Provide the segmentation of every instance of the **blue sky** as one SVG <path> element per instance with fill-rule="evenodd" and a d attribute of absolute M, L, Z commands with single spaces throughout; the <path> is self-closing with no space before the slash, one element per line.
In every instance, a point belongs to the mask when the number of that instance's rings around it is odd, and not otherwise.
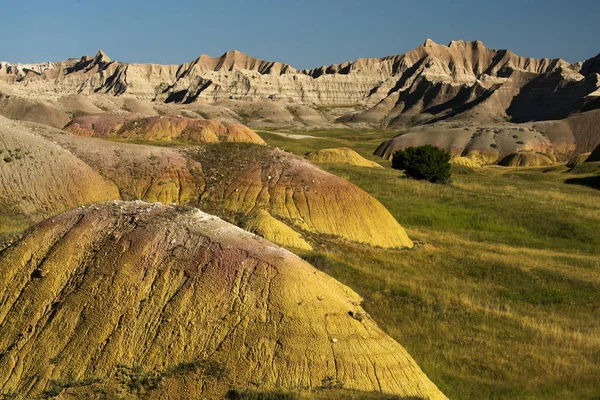
<path fill-rule="evenodd" d="M 111 58 L 127 62 L 181 63 L 192 60 L 202 53 L 217 56 L 232 48 L 259 58 L 284 62 L 299 68 L 309 68 L 366 57 L 377 57 L 402 53 L 417 47 L 428 37 L 439 43 L 447 44 L 452 40 L 481 40 L 490 48 L 514 50 L 519 55 L 534 57 L 560 57 L 571 62 L 582 60 L 600 53 L 600 0 L 581 0 L 573 4 L 563 0 L 534 1 L 530 0 L 478 1 L 328 0 L 281 1 L 261 0 L 250 1 L 126 0 L 59 0 L 29 1 L 6 1 L 2 6 L 2 34 L 0 38 L 0 60 L 18 62 L 56 61 L 87 54 L 92 55 L 101 47 Z"/>

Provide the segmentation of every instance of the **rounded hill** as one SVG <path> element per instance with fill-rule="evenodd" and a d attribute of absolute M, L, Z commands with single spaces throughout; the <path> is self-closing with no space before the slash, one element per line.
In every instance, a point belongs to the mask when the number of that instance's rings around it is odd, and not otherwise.
<path fill-rule="evenodd" d="M 93 386 L 133 394 L 143 398 L 221 398 L 230 387 L 254 385 L 266 390 L 274 388 L 311 389 L 331 383 L 336 387 L 432 399 L 446 398 L 398 343 L 381 331 L 360 306 L 360 296 L 284 249 L 199 210 L 139 202 L 112 202 L 77 208 L 32 227 L 21 240 L 0 252 L 0 318 L 0 390 L 35 396 Z"/>

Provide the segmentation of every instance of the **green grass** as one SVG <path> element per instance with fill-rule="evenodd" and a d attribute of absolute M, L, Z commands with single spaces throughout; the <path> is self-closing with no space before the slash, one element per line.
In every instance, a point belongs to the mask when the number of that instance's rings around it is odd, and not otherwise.
<path fill-rule="evenodd" d="M 300 254 L 319 268 L 353 288 L 365 298 L 364 306 L 384 330 L 404 345 L 431 379 L 452 399 L 533 399 L 554 398 L 579 399 L 600 398 L 600 191 L 585 186 L 565 184 L 566 179 L 583 176 L 567 172 L 565 167 L 523 169 L 488 167 L 479 169 L 453 168 L 453 185 L 437 185 L 403 178 L 385 162 L 381 163 L 389 168 L 381 170 L 324 163 L 321 167 L 354 183 L 381 201 L 418 244 L 415 250 L 383 250 L 348 244 L 325 245 L 313 252 Z M 346 146 L 369 158 L 381 140 L 380 133 L 310 132 L 321 138 L 296 140 L 261 134 L 268 143 L 301 155 L 320 148 Z M 582 174 L 594 173 L 595 169 L 588 166 Z"/>
<path fill-rule="evenodd" d="M 0 214 L 0 250 L 4 245 L 5 243 L 10 241 L 10 239 L 14 237 L 18 234 L 22 232 L 29 227 L 32 223 L 30 219 L 26 217 L 19 213 L 14 212 L 16 213 Z"/>
<path fill-rule="evenodd" d="M 291 139 L 257 129 L 257 132 L 270 146 L 277 147 L 301 156 L 308 152 L 326 148 L 345 147 L 350 147 L 366 158 L 375 161 L 382 162 L 381 158 L 372 155 L 373 150 L 384 140 L 394 135 L 389 132 L 373 130 L 362 132 L 350 131 L 352 130 L 338 129 L 340 130 L 288 132 L 303 135 L 314 136 L 317 138 Z"/>

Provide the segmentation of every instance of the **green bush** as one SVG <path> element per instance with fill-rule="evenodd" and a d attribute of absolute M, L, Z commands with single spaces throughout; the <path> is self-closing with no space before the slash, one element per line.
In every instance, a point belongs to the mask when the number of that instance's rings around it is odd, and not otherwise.
<path fill-rule="evenodd" d="M 430 145 L 415 147 L 409 147 L 403 150 L 396 151 L 393 156 L 392 165 L 393 169 L 403 170 L 407 176 L 419 180 L 425 180 L 435 183 L 451 183 L 451 166 L 449 162 L 451 158 L 451 154 L 444 150 Z"/>

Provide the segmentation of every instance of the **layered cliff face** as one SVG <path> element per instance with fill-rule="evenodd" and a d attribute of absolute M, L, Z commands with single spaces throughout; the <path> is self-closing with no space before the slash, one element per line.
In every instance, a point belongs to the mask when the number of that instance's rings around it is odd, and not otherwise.
<path fill-rule="evenodd" d="M 43 100 L 55 99 L 68 94 L 122 96 L 160 104 L 190 105 L 204 103 L 221 105 L 234 112 L 230 116 L 239 120 L 247 118 L 276 123 L 318 125 L 334 122 L 373 124 L 393 127 L 438 120 L 463 118 L 499 121 L 511 116 L 518 120 L 555 119 L 582 109 L 595 108 L 599 92 L 597 60 L 571 65 L 560 59 L 535 59 L 517 56 L 509 50 L 490 50 L 481 42 L 452 41 L 447 47 L 427 40 L 423 45 L 405 54 L 390 57 L 365 59 L 308 70 L 298 70 L 287 64 L 259 60 L 234 51 L 215 58 L 204 55 L 191 62 L 180 65 L 127 64 L 112 60 L 101 51 L 96 56 L 26 67 L 4 63 L 0 65 L 0 82 L 18 96 Z M 248 116 L 248 102 L 263 102 L 266 109 L 278 110 L 273 115 L 258 112 Z M 315 114 L 306 118 L 289 105 L 305 105 Z M 531 100 L 546 97 L 551 111 L 545 112 L 546 106 L 531 106 Z M 337 113 L 327 107 L 349 105 L 345 112 Z M 310 113 L 305 108 L 301 114 Z"/>
<path fill-rule="evenodd" d="M 62 394 L 76 398 L 105 398 L 111 391 L 127 398 L 195 398 L 220 399 L 232 387 L 311 389 L 329 384 L 349 389 L 380 392 L 426 399 L 446 399 L 400 344 L 382 332 L 360 306 L 362 299 L 349 289 L 286 250 L 201 211 L 139 202 L 112 202 L 73 210 L 31 228 L 18 242 L 0 252 L 0 380 L 0 391 L 35 397 Z"/>

